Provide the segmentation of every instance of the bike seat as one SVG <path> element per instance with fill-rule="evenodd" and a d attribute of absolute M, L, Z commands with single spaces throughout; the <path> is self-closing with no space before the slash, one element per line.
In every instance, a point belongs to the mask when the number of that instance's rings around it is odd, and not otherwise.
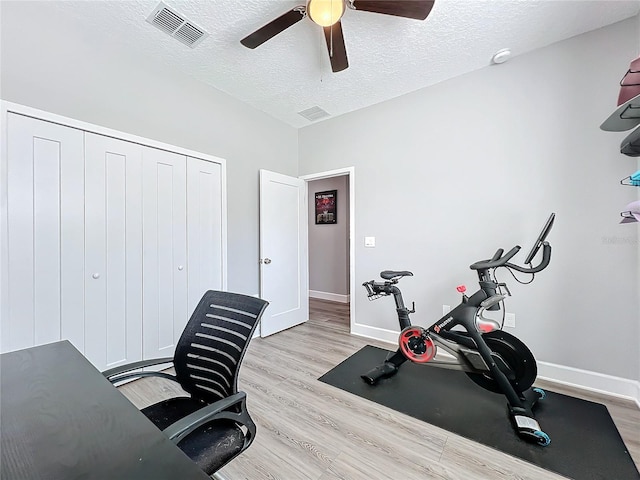
<path fill-rule="evenodd" d="M 399 271 L 385 270 L 380 273 L 381 278 L 385 279 L 386 280 L 390 280 L 396 278 L 400 278 L 406 276 L 413 276 L 413 273 L 409 271 Z"/>

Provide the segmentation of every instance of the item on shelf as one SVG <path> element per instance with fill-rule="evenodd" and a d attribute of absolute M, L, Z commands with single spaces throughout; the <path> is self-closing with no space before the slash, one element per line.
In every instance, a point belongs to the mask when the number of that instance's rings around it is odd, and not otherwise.
<path fill-rule="evenodd" d="M 638 127 L 621 142 L 620 147 L 620 153 L 628 156 L 635 157 L 640 156 L 640 127 Z"/>
<path fill-rule="evenodd" d="M 621 213 L 622 219 L 620 223 L 631 223 L 640 222 L 640 200 L 629 203 L 625 210 Z"/>
<path fill-rule="evenodd" d="M 624 178 L 619 182 L 623 185 L 632 186 L 640 186 L 640 170 L 633 174 Z"/>
<path fill-rule="evenodd" d="M 619 106 L 634 97 L 640 94 L 640 56 L 631 62 L 629 69 L 620 82 L 620 89 L 617 106 Z"/>
<path fill-rule="evenodd" d="M 640 124 L 640 95 L 637 95 L 621 105 L 604 121 L 600 128 L 605 131 L 624 131 L 632 129 Z"/>

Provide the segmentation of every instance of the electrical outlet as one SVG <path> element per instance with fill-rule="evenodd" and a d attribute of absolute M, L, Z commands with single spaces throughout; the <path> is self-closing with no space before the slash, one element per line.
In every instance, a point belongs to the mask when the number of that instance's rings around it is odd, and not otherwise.
<path fill-rule="evenodd" d="M 443 305 L 442 308 L 442 314 L 444 315 L 448 314 L 451 310 L 451 307 L 448 305 Z"/>
<path fill-rule="evenodd" d="M 515 314 L 513 313 L 506 313 L 505 317 L 504 326 L 507 327 L 514 328 L 516 327 Z"/>

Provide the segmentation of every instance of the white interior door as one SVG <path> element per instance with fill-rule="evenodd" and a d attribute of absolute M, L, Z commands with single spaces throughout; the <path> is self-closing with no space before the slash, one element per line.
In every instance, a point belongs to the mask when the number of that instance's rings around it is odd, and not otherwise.
<path fill-rule="evenodd" d="M 222 168 L 220 164 L 189 157 L 187 161 L 187 231 L 188 253 L 188 312 L 192 313 L 203 295 L 208 290 L 223 290 L 226 286 L 224 282 L 223 230 L 222 209 Z"/>
<path fill-rule="evenodd" d="M 173 355 L 176 343 L 188 320 L 187 295 L 186 208 L 186 156 L 144 146 L 143 151 L 143 348 L 143 358 L 169 357 Z"/>
<path fill-rule="evenodd" d="M 85 300 L 87 307 L 85 326 L 85 355 L 99 370 L 103 370 L 142 359 L 142 145 L 90 133 L 85 133 Z"/>
<path fill-rule="evenodd" d="M 8 263 L 2 266 L 2 351 L 15 350 L 67 338 L 82 352 L 84 348 L 83 250 L 84 220 L 84 184 L 83 131 L 15 114 L 8 113 L 6 170 L 7 174 L 7 219 L 3 226 L 2 237 L 7 239 Z"/>
<path fill-rule="evenodd" d="M 308 320 L 308 278 L 307 203 L 305 182 L 300 179 L 260 169 L 260 296 L 271 303 L 261 319 L 261 336 L 265 337 L 304 322 Z"/>

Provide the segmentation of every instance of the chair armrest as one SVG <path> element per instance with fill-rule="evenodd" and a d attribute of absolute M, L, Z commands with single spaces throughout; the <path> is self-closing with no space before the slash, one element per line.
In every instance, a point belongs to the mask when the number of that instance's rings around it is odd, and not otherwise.
<path fill-rule="evenodd" d="M 247 427 L 247 433 L 245 437 L 245 449 L 252 442 L 256 432 L 256 426 L 249 414 L 246 408 L 246 393 L 242 391 L 208 405 L 177 421 L 162 431 L 166 436 L 176 444 L 199 427 L 205 424 L 218 419 L 229 419 Z M 240 411 L 238 412 L 227 410 L 240 403 Z"/>
<path fill-rule="evenodd" d="M 175 376 L 160 372 L 138 372 L 126 375 L 121 374 L 146 367 L 167 363 L 173 363 L 173 357 L 167 357 L 165 358 L 160 358 L 140 361 L 116 367 L 102 372 L 102 375 L 112 383 L 131 378 L 147 376 L 158 376 L 170 379 L 175 381 Z"/>

